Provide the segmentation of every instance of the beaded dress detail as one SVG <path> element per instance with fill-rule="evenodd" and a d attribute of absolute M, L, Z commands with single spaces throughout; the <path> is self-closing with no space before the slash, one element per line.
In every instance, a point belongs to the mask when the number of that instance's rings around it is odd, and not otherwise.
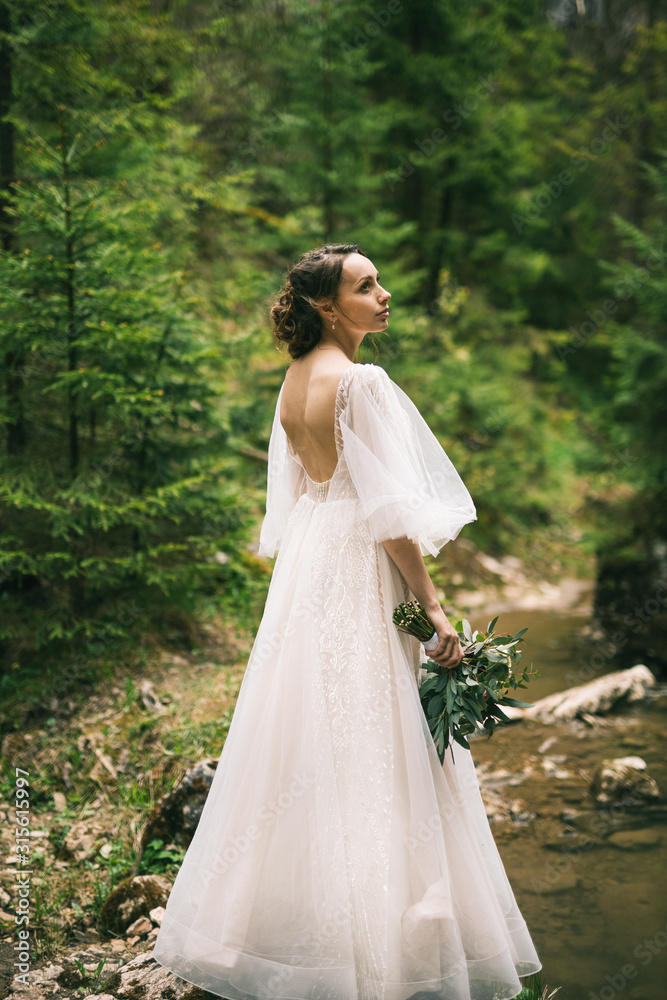
<path fill-rule="evenodd" d="M 470 752 L 457 745 L 441 766 L 419 699 L 419 671 L 426 654 L 418 640 L 396 629 L 390 617 L 396 604 L 414 598 L 381 541 L 407 535 L 433 556 L 476 516 L 474 504 L 458 473 L 412 401 L 379 365 L 351 363 L 339 380 L 335 405 L 336 470 L 327 482 L 311 480 L 280 424 L 280 388 L 270 438 L 266 513 L 260 533 L 259 555 L 276 557 L 265 607 L 245 671 L 227 738 L 195 833 L 173 887 L 153 953 L 155 960 L 189 982 L 230 1000 L 504 1000 L 521 992 L 520 978 L 542 967 L 511 889 L 488 824 Z"/>

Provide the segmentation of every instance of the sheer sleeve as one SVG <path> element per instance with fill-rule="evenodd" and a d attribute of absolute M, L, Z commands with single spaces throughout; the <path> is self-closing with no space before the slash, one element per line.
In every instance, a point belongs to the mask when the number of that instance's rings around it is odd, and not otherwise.
<path fill-rule="evenodd" d="M 419 543 L 423 555 L 436 555 L 445 544 L 457 537 L 463 526 L 477 518 L 472 498 L 450 459 L 410 398 L 394 383 L 379 365 L 355 365 L 347 386 L 347 394 L 338 418 L 345 462 L 361 503 L 363 514 L 376 541 L 408 536 Z"/>
<path fill-rule="evenodd" d="M 275 555 L 280 545 L 289 516 L 306 486 L 304 470 L 301 464 L 297 462 L 289 448 L 286 434 L 280 420 L 280 404 L 282 393 L 282 386 L 277 400 L 268 450 L 268 465 L 266 513 L 261 526 L 258 550 L 258 555 L 271 557 Z"/>

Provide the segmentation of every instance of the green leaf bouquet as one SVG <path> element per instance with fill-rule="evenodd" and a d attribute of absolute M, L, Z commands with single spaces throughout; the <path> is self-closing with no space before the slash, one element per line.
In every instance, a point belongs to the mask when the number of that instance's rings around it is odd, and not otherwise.
<path fill-rule="evenodd" d="M 529 703 L 515 699 L 507 694 L 510 690 L 524 687 L 537 672 L 524 668 L 519 675 L 516 666 L 522 654 L 517 647 L 527 629 L 522 629 L 515 636 L 494 634 L 497 617 L 488 624 L 486 634 L 472 629 L 467 619 L 458 622 L 456 627 L 464 654 L 462 661 L 456 668 L 449 669 L 428 658 L 419 690 L 421 702 L 441 763 L 452 740 L 470 750 L 466 737 L 476 732 L 491 735 L 497 726 L 510 722 L 500 706 L 530 707 Z M 420 602 L 398 604 L 393 613 L 393 622 L 399 629 L 420 639 L 428 650 L 437 647 L 437 634 Z"/>

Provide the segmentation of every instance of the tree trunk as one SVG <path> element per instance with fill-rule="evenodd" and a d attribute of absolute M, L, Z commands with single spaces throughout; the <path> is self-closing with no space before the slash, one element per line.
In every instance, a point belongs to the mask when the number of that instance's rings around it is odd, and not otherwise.
<path fill-rule="evenodd" d="M 431 312 L 437 312 L 437 308 L 433 307 L 433 303 L 437 300 L 439 289 L 439 276 L 442 265 L 446 240 L 446 230 L 450 224 L 453 200 L 453 189 L 450 185 L 441 192 L 440 211 L 431 254 L 427 264 L 428 270 L 424 295 L 424 305 Z"/>

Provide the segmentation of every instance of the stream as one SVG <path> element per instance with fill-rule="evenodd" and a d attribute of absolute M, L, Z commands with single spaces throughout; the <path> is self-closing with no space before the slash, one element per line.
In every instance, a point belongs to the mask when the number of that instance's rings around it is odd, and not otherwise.
<path fill-rule="evenodd" d="M 625 1000 L 667 1000 L 667 887 L 666 882 L 667 804 L 644 807 L 621 805 L 607 810 L 596 809 L 588 792 L 590 780 L 601 759 L 640 755 L 664 796 L 667 792 L 667 687 L 659 683 L 655 697 L 604 716 L 593 727 L 581 721 L 546 724 L 523 720 L 500 729 L 489 739 L 477 736 L 470 742 L 494 836 L 518 902 L 543 964 L 542 984 L 561 988 L 555 1000 L 609 1000 L 620 995 Z M 614 667 L 577 639 L 590 614 L 586 602 L 566 612 L 508 609 L 500 612 L 496 633 L 515 632 L 527 626 L 521 664 L 532 664 L 541 673 L 515 695 L 529 702 L 610 672 Z M 473 628 L 485 629 L 491 615 L 476 609 L 467 614 Z"/>

